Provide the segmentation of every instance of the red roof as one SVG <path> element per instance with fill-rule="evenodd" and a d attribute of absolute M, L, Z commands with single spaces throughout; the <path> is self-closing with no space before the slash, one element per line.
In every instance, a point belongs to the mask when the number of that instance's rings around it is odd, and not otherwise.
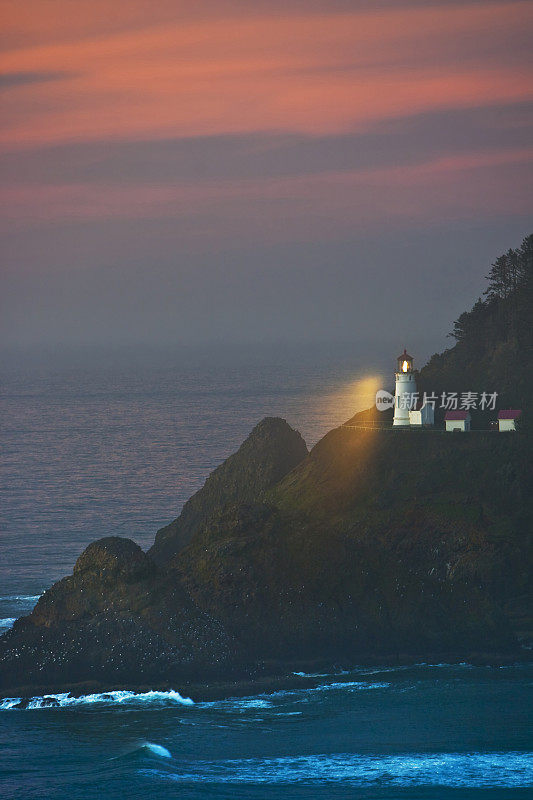
<path fill-rule="evenodd" d="M 510 410 L 500 410 L 498 414 L 498 419 L 507 420 L 505 419 L 512 420 L 517 419 L 522 414 L 522 410 L 514 410 L 508 409 Z"/>
<path fill-rule="evenodd" d="M 466 410 L 452 410 L 446 412 L 445 417 L 445 421 L 450 420 L 466 420 L 470 413 Z"/>
<path fill-rule="evenodd" d="M 408 360 L 412 361 L 414 360 L 413 357 L 408 354 L 405 348 L 404 349 L 403 353 L 399 356 L 397 360 Z"/>

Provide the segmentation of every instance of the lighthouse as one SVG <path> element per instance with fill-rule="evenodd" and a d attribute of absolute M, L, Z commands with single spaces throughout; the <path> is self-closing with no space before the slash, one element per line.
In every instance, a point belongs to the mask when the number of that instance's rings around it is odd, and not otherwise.
<path fill-rule="evenodd" d="M 409 413 L 411 396 L 416 392 L 416 383 L 413 368 L 413 358 L 405 351 L 397 358 L 397 370 L 395 374 L 395 392 L 394 413 L 393 426 L 410 426 L 410 420 Z"/>

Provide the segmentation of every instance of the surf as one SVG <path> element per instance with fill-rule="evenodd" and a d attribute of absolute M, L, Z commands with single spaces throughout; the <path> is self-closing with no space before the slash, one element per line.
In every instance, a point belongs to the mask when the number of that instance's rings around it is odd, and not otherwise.
<path fill-rule="evenodd" d="M 76 697 L 68 693 L 51 694 L 29 698 L 14 697 L 0 700 L 0 710 L 36 710 L 52 708 L 70 708 L 79 706 L 100 705 L 126 705 L 146 707 L 155 706 L 191 706 L 195 704 L 191 698 L 185 697 L 175 690 L 161 691 L 150 691 L 142 693 L 137 693 L 127 690 L 116 690 L 108 692 L 96 693 Z"/>

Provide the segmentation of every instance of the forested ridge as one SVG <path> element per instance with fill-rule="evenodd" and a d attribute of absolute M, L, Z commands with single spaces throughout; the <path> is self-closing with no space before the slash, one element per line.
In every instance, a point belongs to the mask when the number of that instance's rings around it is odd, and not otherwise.
<path fill-rule="evenodd" d="M 426 366 L 420 371 L 418 384 L 421 391 L 498 392 L 497 408 L 518 408 L 533 410 L 531 398 L 533 387 L 532 377 L 533 335 L 531 322 L 533 315 L 533 235 L 526 236 L 518 248 L 509 250 L 494 261 L 487 276 L 488 286 L 471 310 L 463 312 L 455 322 L 450 336 L 456 340 L 455 345 L 442 353 L 433 355 Z"/>

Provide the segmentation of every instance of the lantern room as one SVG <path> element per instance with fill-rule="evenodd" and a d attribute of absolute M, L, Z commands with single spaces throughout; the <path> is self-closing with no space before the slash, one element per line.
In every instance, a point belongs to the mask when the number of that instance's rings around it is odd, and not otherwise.
<path fill-rule="evenodd" d="M 409 355 L 404 348 L 404 352 L 397 358 L 398 366 L 397 373 L 409 373 L 413 372 L 413 357 Z"/>
<path fill-rule="evenodd" d="M 416 385 L 415 374 L 413 368 L 413 357 L 411 357 L 404 348 L 404 352 L 397 358 L 397 370 L 395 376 L 395 406 L 393 422 L 393 426 L 410 426 L 410 411 L 413 407 L 413 402 L 416 398 Z"/>

